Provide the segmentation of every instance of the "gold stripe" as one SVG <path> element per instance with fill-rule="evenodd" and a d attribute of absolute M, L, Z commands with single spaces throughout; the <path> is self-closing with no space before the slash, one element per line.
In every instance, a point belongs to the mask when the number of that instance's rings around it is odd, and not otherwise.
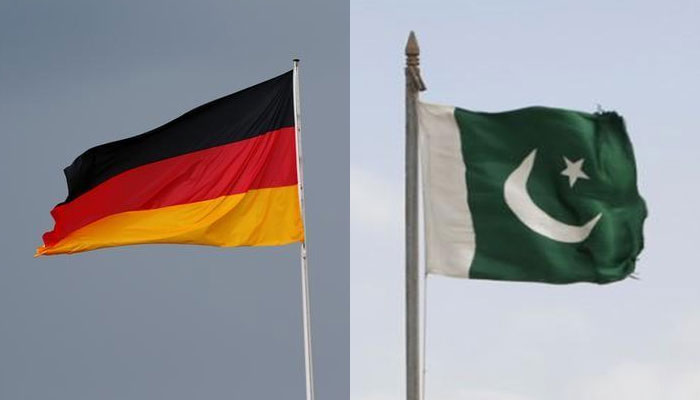
<path fill-rule="evenodd" d="M 281 245 L 304 240 L 304 231 L 300 214 L 297 185 L 251 190 L 245 193 L 220 197 L 215 199 L 154 209 L 120 213 L 103 218 L 74 232 L 50 248 L 40 247 L 37 251 L 37 255 L 44 255 L 81 252 L 101 248 L 137 244 L 162 243 L 197 244 L 227 247 L 238 246 L 258 246 Z"/>

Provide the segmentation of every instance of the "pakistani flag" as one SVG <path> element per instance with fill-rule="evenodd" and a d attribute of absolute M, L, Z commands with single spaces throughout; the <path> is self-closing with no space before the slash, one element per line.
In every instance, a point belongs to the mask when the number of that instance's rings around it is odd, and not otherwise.
<path fill-rule="evenodd" d="M 473 112 L 453 107 L 418 103 L 421 166 L 423 187 L 427 270 L 431 273 L 464 278 L 561 283 L 584 282 L 607 283 L 623 279 L 634 271 L 636 259 L 643 247 L 642 225 L 647 214 L 644 201 L 638 193 L 633 152 L 622 118 L 613 112 L 592 114 L 552 108 L 535 107 L 500 113 Z"/>

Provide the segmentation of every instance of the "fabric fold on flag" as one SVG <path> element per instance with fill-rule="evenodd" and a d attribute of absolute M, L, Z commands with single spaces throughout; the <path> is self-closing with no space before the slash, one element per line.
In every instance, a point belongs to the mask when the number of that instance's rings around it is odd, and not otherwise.
<path fill-rule="evenodd" d="M 558 283 L 588 282 L 607 283 L 624 279 L 634 271 L 637 258 L 643 248 L 643 223 L 647 215 L 646 204 L 638 192 L 635 160 L 623 119 L 615 112 L 588 113 L 545 107 L 533 107 L 498 113 L 479 112 L 418 102 L 419 138 L 424 207 L 426 267 L 429 273 L 463 278 Z"/>
<path fill-rule="evenodd" d="M 68 186 L 68 198 L 51 211 L 56 227 L 43 235 L 44 245 L 37 250 L 37 255 L 72 253 L 114 246 L 154 243 L 174 243 L 222 246 L 246 246 L 279 245 L 303 240 L 304 234 L 298 199 L 296 136 L 293 112 L 292 71 L 275 78 L 201 106 L 162 126 L 141 135 L 95 147 L 82 154 L 65 170 Z"/>

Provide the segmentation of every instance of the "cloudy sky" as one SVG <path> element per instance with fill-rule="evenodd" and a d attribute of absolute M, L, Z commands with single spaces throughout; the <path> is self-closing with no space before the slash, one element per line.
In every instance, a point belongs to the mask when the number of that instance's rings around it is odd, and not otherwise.
<path fill-rule="evenodd" d="M 403 49 L 408 32 L 415 29 L 421 46 L 421 66 L 428 89 L 421 97 L 428 101 L 487 111 L 504 110 L 539 104 L 594 112 L 597 104 L 624 115 L 637 157 L 640 191 L 648 202 L 649 216 L 645 227 L 646 247 L 636 268 L 641 279 L 605 286 L 582 284 L 566 286 L 470 281 L 432 276 L 428 281 L 426 399 L 457 400 L 614 400 L 700 399 L 700 273 L 695 252 L 699 235 L 697 201 L 700 170 L 696 165 L 700 126 L 697 114 L 697 95 L 700 91 L 700 26 L 700 5 L 695 1 L 446 1 L 441 2 L 353 0 L 351 4 L 351 355 L 352 400 L 392 400 L 404 397 L 403 280 Z"/>

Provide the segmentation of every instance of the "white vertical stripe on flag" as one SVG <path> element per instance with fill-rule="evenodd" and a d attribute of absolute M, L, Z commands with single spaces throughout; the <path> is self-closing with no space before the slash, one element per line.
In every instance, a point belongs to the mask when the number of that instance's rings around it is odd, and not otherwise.
<path fill-rule="evenodd" d="M 454 107 L 429 104 L 418 102 L 418 108 L 420 158 L 424 205 L 426 266 L 428 273 L 465 278 L 469 278 L 469 271 L 475 252 L 476 244 L 470 209 L 467 202 L 468 194 L 466 179 L 466 166 L 462 156 L 460 133 L 454 114 Z"/>

